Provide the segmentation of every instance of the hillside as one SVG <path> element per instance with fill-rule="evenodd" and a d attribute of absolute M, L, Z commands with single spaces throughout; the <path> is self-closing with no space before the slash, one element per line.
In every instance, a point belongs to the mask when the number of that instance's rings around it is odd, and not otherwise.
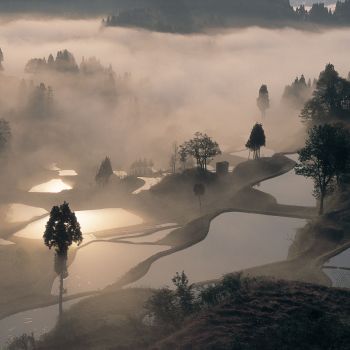
<path fill-rule="evenodd" d="M 121 290 L 110 294 L 105 293 L 79 303 L 65 315 L 63 323 L 40 343 L 38 349 L 85 349 L 210 349 L 231 349 L 268 350 L 281 349 L 287 350 L 330 349 L 349 349 L 350 334 L 349 330 L 350 318 L 350 291 L 335 289 L 308 284 L 258 279 L 259 280 L 241 280 L 239 290 L 233 288 L 223 300 L 203 307 L 193 315 L 188 316 L 183 323 L 177 327 L 155 326 L 142 322 L 145 314 L 144 304 L 151 294 L 150 290 L 137 289 Z"/>

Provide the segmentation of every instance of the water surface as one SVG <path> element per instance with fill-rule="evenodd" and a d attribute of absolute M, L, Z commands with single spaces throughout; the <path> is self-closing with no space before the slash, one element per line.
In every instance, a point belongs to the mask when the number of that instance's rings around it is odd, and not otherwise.
<path fill-rule="evenodd" d="M 297 229 L 305 225 L 306 220 L 290 218 L 241 213 L 223 213 L 212 221 L 208 235 L 205 240 L 189 248 L 158 260 L 151 266 L 150 271 L 142 278 L 130 286 L 160 287 L 169 283 L 176 272 L 185 271 L 191 282 L 195 282 L 218 278 L 227 273 L 286 259 L 288 254 L 288 249 L 291 244 Z"/>
<path fill-rule="evenodd" d="M 133 192 L 133 194 L 138 194 L 143 191 L 149 190 L 150 188 L 154 186 L 160 182 L 162 178 L 160 177 L 155 178 L 151 177 L 140 177 L 138 178 L 146 182 L 145 183 L 142 187 L 141 187 Z"/>
<path fill-rule="evenodd" d="M 316 207 L 316 200 L 313 195 L 313 181 L 308 178 L 303 177 L 305 176 L 296 175 L 294 169 L 284 174 L 262 182 L 256 188 L 262 191 L 270 194 L 275 197 L 279 204 L 294 205 Z M 297 160 L 297 155 L 289 155 L 288 157 L 293 160 Z"/>
<path fill-rule="evenodd" d="M 40 184 L 33 187 L 29 190 L 29 192 L 48 193 L 57 193 L 61 192 L 65 190 L 71 190 L 73 186 L 71 186 L 66 183 L 61 179 L 53 179 L 51 180 Z"/>
<path fill-rule="evenodd" d="M 169 248 L 155 245 L 140 245 L 120 243 L 104 242 L 94 242 L 87 246 L 79 249 L 75 258 L 68 270 L 70 275 L 64 281 L 67 294 L 74 294 L 83 292 L 99 290 L 115 282 L 133 267 L 144 260 L 153 255 Z M 52 294 L 58 294 L 59 280 L 56 278 L 52 287 Z"/>
<path fill-rule="evenodd" d="M 18 203 L 13 203 L 6 206 L 5 207 L 6 212 L 5 221 L 9 223 L 15 223 L 27 221 L 32 219 L 38 216 L 41 216 L 48 213 L 47 212 L 46 210 L 42 208 L 30 206 Z"/>
<path fill-rule="evenodd" d="M 76 176 L 78 175 L 76 171 L 74 170 L 59 170 L 59 176 Z"/>
<path fill-rule="evenodd" d="M 104 209 L 77 211 L 75 213 L 80 224 L 83 234 L 88 234 L 94 232 L 135 225 L 143 223 L 143 219 L 142 218 L 123 209 L 119 208 L 108 208 Z M 49 215 L 39 220 L 32 222 L 23 229 L 14 234 L 18 237 L 34 239 L 42 239 L 43 233 L 45 230 L 45 226 L 49 218 Z"/>
<path fill-rule="evenodd" d="M 14 314 L 1 320 L 0 321 L 0 347 L 4 346 L 8 341 L 25 333 L 29 334 L 33 333 L 35 337 L 39 337 L 53 329 L 56 324 L 58 315 L 58 304 L 50 306 L 31 310 Z M 68 309 L 74 304 L 83 299 L 79 298 L 65 302 L 63 304 L 64 311 Z"/>

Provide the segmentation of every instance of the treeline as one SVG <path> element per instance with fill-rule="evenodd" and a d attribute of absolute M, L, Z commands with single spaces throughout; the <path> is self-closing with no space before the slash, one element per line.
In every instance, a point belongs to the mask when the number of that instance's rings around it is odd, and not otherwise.
<path fill-rule="evenodd" d="M 350 25 L 350 0 L 343 2 L 338 2 L 333 13 L 324 3 L 315 3 L 308 12 L 303 4 L 295 9 L 290 5 L 289 0 L 208 0 L 203 1 L 195 0 L 179 0 L 175 2 L 170 0 L 151 0 L 145 2 L 144 6 L 119 11 L 103 20 L 103 26 L 122 26 L 139 27 L 162 32 L 174 32 L 187 33 L 215 27 L 222 27 L 256 25 L 277 26 L 289 24 L 296 25 L 311 23 L 322 25 Z"/>
<path fill-rule="evenodd" d="M 55 59 L 51 53 L 46 60 L 46 58 L 33 58 L 28 61 L 25 67 L 25 71 L 28 73 L 36 73 L 44 71 L 52 71 L 74 73 L 94 74 L 99 73 L 104 73 L 112 76 L 115 74 L 111 65 L 107 69 L 101 64 L 99 60 L 94 57 L 89 57 L 87 60 L 83 57 L 81 62 L 79 66 L 76 62 L 74 55 L 65 49 L 57 52 Z"/>
<path fill-rule="evenodd" d="M 309 11 L 307 11 L 304 5 L 301 5 L 295 9 L 296 18 L 300 21 L 320 24 L 329 25 L 350 25 L 350 0 L 345 0 L 344 2 L 338 1 L 335 8 L 334 13 L 323 3 L 314 3 Z"/>
<path fill-rule="evenodd" d="M 187 33 L 201 30 L 212 27 L 228 27 L 234 25 L 244 25 L 268 23 L 276 19 L 281 20 L 292 20 L 294 15 L 293 9 L 290 5 L 288 0 L 207 0 L 202 1 L 198 0 L 180 0 L 176 1 L 166 0 L 150 0 L 143 6 L 119 12 L 103 20 L 103 24 L 107 26 L 129 26 L 141 27 L 152 30 L 164 32 L 174 32 Z"/>

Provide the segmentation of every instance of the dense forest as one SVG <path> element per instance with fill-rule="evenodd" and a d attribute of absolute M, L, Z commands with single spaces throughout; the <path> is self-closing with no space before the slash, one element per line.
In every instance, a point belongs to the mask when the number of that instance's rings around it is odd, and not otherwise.
<path fill-rule="evenodd" d="M 165 0 L 94 0 L 90 1 L 80 0 L 71 1 L 65 0 L 60 1 L 44 0 L 2 0 L 0 4 L 0 12 L 10 14 L 20 13 L 66 15 L 82 17 L 101 16 L 109 15 L 102 23 L 108 26 L 124 26 L 139 27 L 164 32 L 177 32 L 184 33 L 200 31 L 209 28 L 256 25 L 272 27 L 288 26 L 298 26 L 307 24 L 330 25 L 348 25 L 350 21 L 350 0 L 338 1 L 333 12 L 327 7 L 331 1 L 316 2 L 312 1 L 268 0 L 180 0 L 177 1 Z"/>
<path fill-rule="evenodd" d="M 296 26 L 312 24 L 325 25 L 350 25 L 350 1 L 337 2 L 335 10 L 331 11 L 324 3 L 314 3 L 309 11 L 303 4 L 293 8 L 288 0 L 257 1 L 253 0 L 248 1 L 234 0 L 207 0 L 203 1 L 193 0 L 182 0 L 177 2 L 152 0 L 148 6 L 119 11 L 102 22 L 108 26 L 135 26 L 153 30 L 168 32 L 178 32 L 182 33 L 199 31 L 210 28 L 253 25 L 274 26 L 282 26 L 289 25 Z"/>

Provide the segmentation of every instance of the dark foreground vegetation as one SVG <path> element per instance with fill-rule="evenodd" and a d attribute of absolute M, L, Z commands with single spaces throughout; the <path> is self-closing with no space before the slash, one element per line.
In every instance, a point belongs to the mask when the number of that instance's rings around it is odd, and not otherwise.
<path fill-rule="evenodd" d="M 334 289 L 308 284 L 261 279 L 244 278 L 239 274 L 225 276 L 221 282 L 203 287 L 189 285 L 186 275 L 182 273 L 173 277 L 174 289 L 165 288 L 155 291 L 144 289 L 129 289 L 96 296 L 81 302 L 64 315 L 61 323 L 41 341 L 36 341 L 31 349 L 206 349 L 261 350 L 268 349 L 304 350 L 313 349 L 349 349 L 350 333 L 350 314 L 349 291 Z M 31 343 L 31 336 L 21 339 Z M 10 347 L 10 349 L 25 349 L 22 347 Z"/>

